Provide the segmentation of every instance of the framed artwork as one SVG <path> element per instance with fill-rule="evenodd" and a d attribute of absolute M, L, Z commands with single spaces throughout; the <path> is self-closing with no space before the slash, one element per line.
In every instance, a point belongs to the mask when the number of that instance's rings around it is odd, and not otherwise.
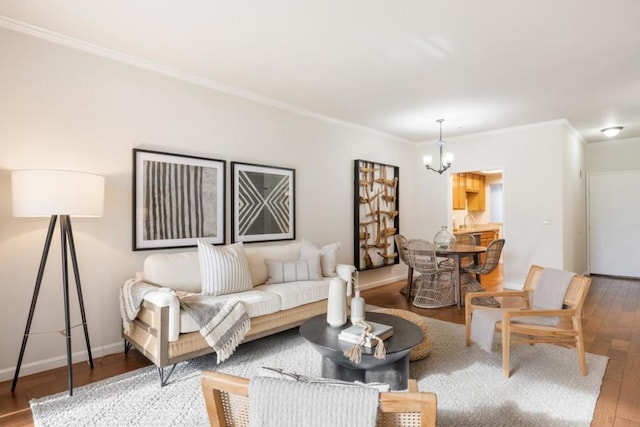
<path fill-rule="evenodd" d="M 198 238 L 203 239 L 213 244 L 225 244 L 225 192 L 226 162 L 221 160 L 138 149 L 133 149 L 133 250 L 139 250 L 195 246 Z"/>
<path fill-rule="evenodd" d="M 365 160 L 354 160 L 354 259 L 356 269 L 360 271 L 382 267 L 399 263 L 399 254 L 395 246 L 394 235 L 399 233 L 399 167 Z"/>
<path fill-rule="evenodd" d="M 231 162 L 232 198 L 232 242 L 253 242 L 295 239 L 295 170 L 291 169 L 236 162 Z"/>

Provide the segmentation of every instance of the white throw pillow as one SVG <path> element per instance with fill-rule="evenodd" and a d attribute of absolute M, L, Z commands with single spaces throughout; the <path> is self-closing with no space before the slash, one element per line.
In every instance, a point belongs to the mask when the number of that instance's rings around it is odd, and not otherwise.
<path fill-rule="evenodd" d="M 295 261 L 265 260 L 267 265 L 268 275 L 267 285 L 271 284 L 291 282 L 311 280 L 322 280 L 321 273 L 319 256 L 309 258 Z"/>
<path fill-rule="evenodd" d="M 305 239 L 303 239 L 301 247 L 300 259 L 304 259 L 319 256 L 322 275 L 324 277 L 336 277 L 336 268 L 337 262 L 336 257 L 336 253 L 340 247 L 340 243 L 338 242 L 329 244 L 319 248 L 311 242 Z"/>
<path fill-rule="evenodd" d="M 237 243 L 222 247 L 216 247 L 199 239 L 197 242 L 198 246 L 198 254 L 200 265 L 202 288 L 201 294 L 214 296 L 247 291 L 252 289 L 252 283 L 247 260 L 243 248 L 242 242 Z"/>

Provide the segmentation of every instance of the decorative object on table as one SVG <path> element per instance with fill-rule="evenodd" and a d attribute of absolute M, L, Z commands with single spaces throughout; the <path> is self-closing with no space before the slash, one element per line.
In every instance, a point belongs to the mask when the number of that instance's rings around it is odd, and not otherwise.
<path fill-rule="evenodd" d="M 371 322 L 361 321 L 351 327 L 356 327 L 360 331 L 359 340 L 354 346 L 348 349 L 343 352 L 344 356 L 354 363 L 360 363 L 362 352 L 361 346 L 375 347 L 374 357 L 377 359 L 386 359 L 386 349 L 382 338 L 374 333 L 375 329 Z M 385 325 L 379 325 L 382 334 L 388 334 L 387 338 L 393 334 L 392 327 Z M 339 334 L 339 339 L 345 340 L 346 337 L 352 335 L 343 335 L 342 339 Z"/>
<path fill-rule="evenodd" d="M 355 290 L 355 296 L 351 299 L 350 308 L 350 320 L 352 324 L 356 324 L 357 322 L 365 320 L 365 303 L 364 299 L 360 295 L 360 291 L 358 285 L 358 271 L 354 270 L 352 275 L 352 279 L 353 287 Z"/>
<path fill-rule="evenodd" d="M 196 240 L 201 239 L 212 244 L 225 244 L 225 192 L 226 162 L 221 160 L 138 149 L 133 149 L 133 196 L 134 200 L 133 223 L 133 250 L 159 249 L 196 246 Z"/>
<path fill-rule="evenodd" d="M 363 160 L 354 160 L 354 167 L 355 186 L 354 191 L 354 263 L 357 269 L 361 271 L 399 263 L 399 257 L 393 236 L 399 232 L 399 167 Z"/>
<path fill-rule="evenodd" d="M 427 155 L 423 156 L 423 162 L 426 168 L 437 173 L 441 175 L 445 171 L 451 167 L 454 156 L 453 153 L 449 152 L 443 153 L 443 149 L 445 142 L 442 138 L 442 123 L 445 119 L 439 119 L 435 121 L 438 122 L 440 126 L 440 135 L 438 140 L 436 144 L 439 150 L 439 169 L 435 169 L 430 166 L 432 161 L 432 155 Z"/>
<path fill-rule="evenodd" d="M 339 278 L 332 278 L 329 283 L 329 290 L 327 312 L 327 321 L 331 327 L 340 327 L 347 323 L 347 304 L 346 299 L 347 295 L 346 288 L 346 282 Z"/>
<path fill-rule="evenodd" d="M 438 231 L 434 237 L 433 243 L 440 248 L 449 248 L 455 244 L 456 240 L 455 236 L 450 232 L 448 230 L 447 226 L 442 226 L 440 231 Z"/>
<path fill-rule="evenodd" d="M 338 338 L 341 340 L 346 342 L 360 344 L 366 347 L 371 348 L 376 345 L 377 341 L 367 336 L 365 337 L 364 344 L 362 337 L 365 327 L 365 323 L 371 330 L 368 332 L 382 340 L 385 340 L 389 338 L 393 335 L 393 326 L 370 321 L 359 321 L 351 326 L 340 331 Z"/>
<path fill-rule="evenodd" d="M 17 217 L 50 217 L 50 221 L 35 285 L 27 322 L 12 384 L 11 391 L 15 391 L 40 289 L 50 247 L 57 220 L 60 217 L 60 227 L 65 326 L 64 331 L 54 331 L 63 332 L 66 339 L 68 382 L 69 396 L 73 395 L 71 332 L 69 298 L 68 261 L 67 255 L 71 258 L 85 339 L 87 352 L 87 358 L 91 368 L 93 368 L 93 362 L 75 247 L 72 230 L 70 216 L 99 217 L 103 215 L 104 199 L 104 177 L 97 175 L 83 172 L 60 170 L 18 170 L 12 172 L 12 191 L 13 215 Z"/>
<path fill-rule="evenodd" d="M 232 242 L 257 242 L 295 239 L 295 169 L 267 166 L 236 162 L 231 162 L 232 216 L 231 222 L 232 234 Z"/>

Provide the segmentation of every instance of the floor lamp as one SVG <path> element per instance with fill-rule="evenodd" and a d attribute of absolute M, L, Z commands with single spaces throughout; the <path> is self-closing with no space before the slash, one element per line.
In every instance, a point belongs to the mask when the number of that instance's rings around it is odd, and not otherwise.
<path fill-rule="evenodd" d="M 93 369 L 93 362 L 85 313 L 70 216 L 97 217 L 102 216 L 104 199 L 104 177 L 82 172 L 59 170 L 12 170 L 12 193 L 13 215 L 17 217 L 51 217 L 41 259 L 19 356 L 10 392 L 15 391 L 36 305 L 49 250 L 57 220 L 60 219 L 63 294 L 64 298 L 65 326 L 69 395 L 73 396 L 72 356 L 69 299 L 68 254 L 71 258 L 87 350 L 89 364 Z"/>

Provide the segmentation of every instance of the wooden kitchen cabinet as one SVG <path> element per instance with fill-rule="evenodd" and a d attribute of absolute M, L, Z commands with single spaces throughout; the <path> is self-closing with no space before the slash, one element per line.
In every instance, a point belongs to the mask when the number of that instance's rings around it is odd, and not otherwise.
<path fill-rule="evenodd" d="M 466 207 L 466 189 L 465 191 L 466 179 L 465 174 L 456 174 L 452 174 L 453 199 L 452 202 L 453 210 L 464 210 Z"/>
<path fill-rule="evenodd" d="M 476 174 L 466 174 L 469 175 L 474 175 L 472 182 L 476 191 L 472 192 L 467 191 L 467 210 L 472 211 L 478 211 L 485 210 L 486 203 L 485 198 L 485 176 Z"/>

